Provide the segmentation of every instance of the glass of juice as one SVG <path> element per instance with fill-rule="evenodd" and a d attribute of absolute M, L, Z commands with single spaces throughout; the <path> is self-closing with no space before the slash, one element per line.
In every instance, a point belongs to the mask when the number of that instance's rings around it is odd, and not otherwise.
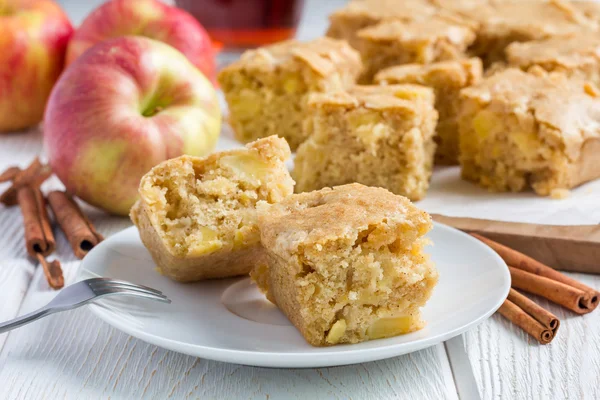
<path fill-rule="evenodd" d="M 176 5 L 192 14 L 207 30 L 213 40 L 229 50 L 251 48 L 284 40 L 293 37 L 299 22 L 304 0 L 175 0 Z"/>

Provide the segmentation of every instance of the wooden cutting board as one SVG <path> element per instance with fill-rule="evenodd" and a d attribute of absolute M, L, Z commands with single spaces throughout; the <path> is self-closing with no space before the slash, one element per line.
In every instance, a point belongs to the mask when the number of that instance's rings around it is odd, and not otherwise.
<path fill-rule="evenodd" d="M 506 222 L 480 219 L 451 217 L 435 214 L 431 214 L 434 220 L 461 230 L 480 234 L 530 256 L 535 259 L 558 270 L 573 271 L 596 274 L 600 274 L 600 225 L 586 225 L 564 226 Z"/>

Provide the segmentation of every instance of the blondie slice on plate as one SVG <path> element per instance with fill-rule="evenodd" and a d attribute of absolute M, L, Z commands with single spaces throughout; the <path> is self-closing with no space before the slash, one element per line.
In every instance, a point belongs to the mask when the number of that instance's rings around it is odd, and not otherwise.
<path fill-rule="evenodd" d="M 600 150 L 600 98 L 593 86 L 576 79 L 568 79 L 565 75 L 556 73 L 549 74 L 540 68 L 535 68 L 528 73 L 510 67 L 483 80 L 477 85 L 464 89 L 461 93 L 461 107 L 459 120 L 462 176 L 495 191 L 520 191 L 530 187 L 539 195 L 559 196 L 568 189 L 600 176 L 600 165 L 597 161 Z"/>
<path fill-rule="evenodd" d="M 267 254 L 267 263 L 252 270 L 251 275 L 270 300 L 280 308 L 311 345 L 320 346 L 357 342 L 394 336 L 420 329 L 424 324 L 420 316 L 420 309 L 430 297 L 438 278 L 437 270 L 422 249 L 428 242 L 424 236 L 432 227 L 430 217 L 401 196 L 394 195 L 385 189 L 368 187 L 358 184 L 351 184 L 313 192 L 293 195 L 275 205 L 259 203 L 259 223 L 262 242 Z"/>
<path fill-rule="evenodd" d="M 390 85 L 386 86 L 356 86 L 346 91 L 314 95 L 310 98 L 308 114 L 305 129 L 309 139 L 298 149 L 292 174 L 297 183 L 296 190 L 301 192 L 354 182 L 386 188 L 394 193 L 406 196 L 413 200 L 421 199 L 427 190 L 432 169 L 435 144 L 433 139 L 437 120 L 437 112 L 434 107 L 434 95 L 432 89 L 417 85 Z"/>
<path fill-rule="evenodd" d="M 381 84 L 402 84 L 407 83 L 424 85 L 433 88 L 436 96 L 435 107 L 440 115 L 436 129 L 435 140 L 437 144 L 435 156 L 435 163 L 449 165 L 458 163 L 459 144 L 458 122 L 459 96 L 460 90 L 471 85 L 478 83 L 482 76 L 483 72 L 481 60 L 477 58 L 441 62 L 426 65 L 410 64 L 389 68 L 379 72 L 375 77 L 375 82 Z"/>
<path fill-rule="evenodd" d="M 426 64 L 438 61 L 449 60 L 464 58 L 467 47 L 475 41 L 475 33 L 470 27 L 466 26 L 462 20 L 448 17 L 435 17 L 425 20 L 406 23 L 399 21 L 388 21 L 360 30 L 357 34 L 358 38 L 356 46 L 362 57 L 364 69 L 359 79 L 361 83 L 370 83 L 377 72 L 388 67 L 402 64 L 413 63 Z"/>
<path fill-rule="evenodd" d="M 139 189 L 140 199 L 132 208 L 131 218 L 139 230 L 141 239 L 151 254 L 161 273 L 175 280 L 185 282 L 247 274 L 262 255 L 259 232 L 256 223 L 255 204 L 260 200 L 270 203 L 278 202 L 293 192 L 293 182 L 284 164 L 291 154 L 285 139 L 270 137 L 248 144 L 245 149 L 217 153 L 204 158 L 183 156 L 161 163 L 142 178 Z"/>
<path fill-rule="evenodd" d="M 596 35 L 585 34 L 581 33 L 563 37 L 552 38 L 535 41 L 513 43 L 506 48 L 506 56 L 508 65 L 527 70 L 532 67 L 538 66 L 549 72 L 560 72 L 570 76 L 586 79 L 600 85 L 600 37 Z"/>
<path fill-rule="evenodd" d="M 320 38 L 309 42 L 287 41 L 245 52 L 240 59 L 222 70 L 218 77 L 229 107 L 229 121 L 238 140 L 245 142 L 272 135 L 278 135 L 285 138 L 294 151 L 304 140 L 302 128 L 306 99 L 310 92 L 324 92 L 342 89 L 354 83 L 362 67 L 359 54 L 345 42 L 329 38 Z"/>

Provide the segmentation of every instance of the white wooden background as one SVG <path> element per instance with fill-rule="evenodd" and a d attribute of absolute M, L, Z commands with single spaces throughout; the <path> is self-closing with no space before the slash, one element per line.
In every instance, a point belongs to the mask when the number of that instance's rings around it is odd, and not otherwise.
<path fill-rule="evenodd" d="M 267 369 L 220 363 L 179 354 L 150 345 L 120 332 L 96 318 L 84 308 L 50 317 L 0 337 L 0 399 L 134 399 L 138 398 L 165 399 L 391 399 L 395 398 L 422 399 L 457 399 L 456 381 L 459 387 L 468 380 L 469 373 L 464 364 L 451 364 L 443 345 L 388 360 L 344 367 L 313 369 Z M 600 311 L 581 318 L 541 300 L 542 305 L 557 313 L 562 322 L 558 337 L 549 346 L 541 346 L 501 317 L 495 316 L 463 336 L 466 350 L 482 399 L 600 399 Z M 35 261 L 27 257 L 24 246 L 21 216 L 18 208 L 5 208 L 0 205 L 0 320 L 6 320 L 40 307 L 48 302 L 56 293 L 47 286 L 42 272 Z M 10 165 L 26 165 L 34 156 L 42 153 L 40 131 L 0 135 L 0 171 Z M 323 33 L 326 15 L 344 1 L 309 1 L 299 35 L 305 38 Z M 112 217 L 90 208 L 86 209 L 101 233 L 108 236 L 130 225 L 129 219 Z M 67 284 L 73 281 L 78 264 L 61 232 L 56 231 L 58 246 L 55 256 L 62 262 Z M 76 23 L 99 1 L 61 0 Z M 571 274 L 576 278 L 600 290 L 600 277 Z M 55 179 L 46 183 L 42 188 L 61 187 Z"/>

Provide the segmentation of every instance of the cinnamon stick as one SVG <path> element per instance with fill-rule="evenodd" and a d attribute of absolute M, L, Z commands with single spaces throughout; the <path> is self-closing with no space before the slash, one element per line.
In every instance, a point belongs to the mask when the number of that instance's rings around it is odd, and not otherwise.
<path fill-rule="evenodd" d="M 48 194 L 48 201 L 53 212 L 60 226 L 68 240 L 76 256 L 81 259 L 95 246 L 104 239 L 96 230 L 94 226 L 88 219 L 70 195 L 62 191 L 54 191 Z"/>
<path fill-rule="evenodd" d="M 0 183 L 3 182 L 12 181 L 15 177 L 21 170 L 19 167 L 13 166 L 14 167 L 10 167 L 3 172 L 0 176 Z"/>
<path fill-rule="evenodd" d="M 64 278 L 61 266 L 59 260 L 54 260 L 49 263 L 41 253 L 37 253 L 36 257 L 43 269 L 48 283 L 51 288 L 56 289 L 61 289 L 64 285 Z"/>
<path fill-rule="evenodd" d="M 39 187 L 52 173 L 51 169 L 48 165 L 43 165 L 37 156 L 32 163 L 25 169 L 20 171 L 14 176 L 12 184 L 5 192 L 0 195 L 0 202 L 5 204 L 7 206 L 12 206 L 17 204 L 17 193 L 19 188 L 28 185 L 34 187 Z"/>
<path fill-rule="evenodd" d="M 52 230 L 48 213 L 46 207 L 46 202 L 40 189 L 37 187 L 24 186 L 18 190 L 17 196 L 19 205 L 23 216 L 25 235 L 26 248 L 30 256 L 35 257 L 39 254 L 43 256 L 47 256 L 55 250 L 55 239 Z"/>
<path fill-rule="evenodd" d="M 526 292 L 538 295 L 575 312 L 579 314 L 585 314 L 591 312 L 595 307 L 590 309 L 585 306 L 583 299 L 585 293 L 582 290 L 548 278 L 534 274 L 509 266 L 512 283 L 512 287 L 522 290 Z"/>
<path fill-rule="evenodd" d="M 522 309 L 507 298 L 498 311 L 502 315 L 513 323 L 520 327 L 530 335 L 536 339 L 541 344 L 547 344 L 551 342 L 554 337 L 554 334 L 552 330 L 546 327 L 529 315 Z"/>
<path fill-rule="evenodd" d="M 517 291 L 511 288 L 508 297 L 508 299 L 540 323 L 545 327 L 552 330 L 554 336 L 559 328 L 560 323 L 557 317 Z"/>
<path fill-rule="evenodd" d="M 482 236 L 477 234 L 471 233 L 472 236 L 485 243 L 499 254 L 508 265 L 528 272 L 534 274 L 545 277 L 572 287 L 581 290 L 584 294 L 581 300 L 582 302 L 581 307 L 591 311 L 596 308 L 599 302 L 600 294 L 594 289 L 557 271 L 550 267 L 524 254 Z"/>

